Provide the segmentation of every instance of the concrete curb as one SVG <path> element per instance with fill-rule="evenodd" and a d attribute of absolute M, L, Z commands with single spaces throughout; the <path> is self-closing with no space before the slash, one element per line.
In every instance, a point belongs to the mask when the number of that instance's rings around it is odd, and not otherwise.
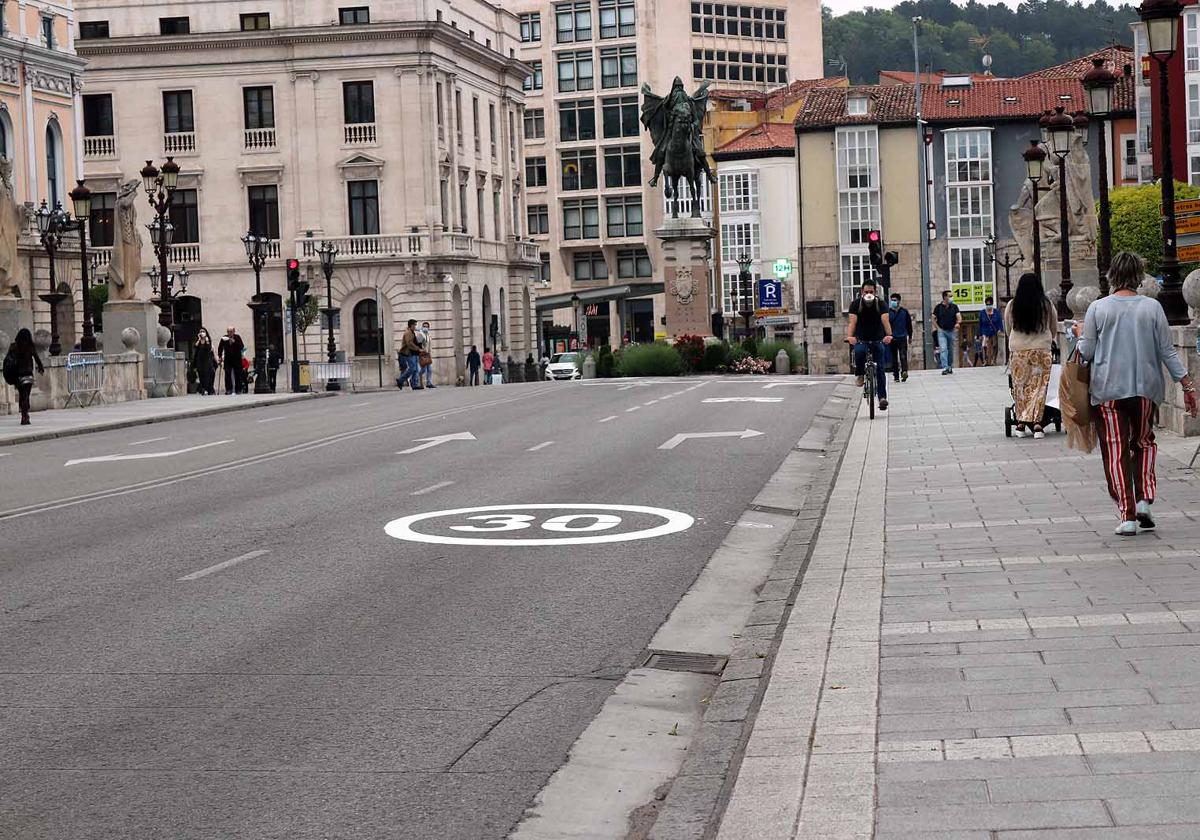
<path fill-rule="evenodd" d="M 93 425 L 65 429 L 36 432 L 32 431 L 21 436 L 0 439 L 0 447 L 75 436 L 171 421 L 223 414 L 261 407 L 284 405 L 297 402 L 338 396 L 338 392 L 314 392 L 278 396 L 272 400 L 252 399 L 230 405 L 222 405 L 209 408 L 199 408 L 171 414 L 99 422 Z"/>
<path fill-rule="evenodd" d="M 708 705 L 701 728 L 646 837 L 650 840 L 709 840 L 715 835 L 728 802 L 764 695 L 780 641 L 803 580 L 859 408 L 860 390 L 851 384 L 840 384 L 816 415 L 813 425 L 797 444 L 795 451 L 822 453 L 826 461 L 813 472 L 804 503 L 770 573 Z"/>

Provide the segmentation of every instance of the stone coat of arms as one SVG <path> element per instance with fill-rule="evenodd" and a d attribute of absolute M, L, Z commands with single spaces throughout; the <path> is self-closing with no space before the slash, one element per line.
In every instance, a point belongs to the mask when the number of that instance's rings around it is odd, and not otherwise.
<path fill-rule="evenodd" d="M 696 292 L 696 282 L 690 267 L 676 267 L 675 277 L 671 285 L 671 292 L 683 306 L 690 305 Z"/>

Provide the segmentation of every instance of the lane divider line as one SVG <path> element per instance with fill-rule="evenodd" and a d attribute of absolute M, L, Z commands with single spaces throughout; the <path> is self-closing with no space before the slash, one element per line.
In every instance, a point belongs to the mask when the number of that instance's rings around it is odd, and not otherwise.
<path fill-rule="evenodd" d="M 538 451 L 554 444 L 556 441 L 548 441 L 541 443 L 527 449 L 527 451 L 532 452 Z"/>
<path fill-rule="evenodd" d="M 417 496 L 424 495 L 455 484 L 455 482 L 451 480 L 440 482 L 425 488 L 410 493 L 411 496 Z"/>
<path fill-rule="evenodd" d="M 169 439 L 169 436 L 165 436 L 161 437 L 157 437 L 134 442 L 127 445 L 131 447 L 145 445 L 151 443 L 164 441 Z"/>
<path fill-rule="evenodd" d="M 600 423 L 606 423 L 613 420 L 617 419 L 617 415 L 613 415 L 604 418 L 598 421 Z"/>
<path fill-rule="evenodd" d="M 627 413 L 633 412 L 639 410 L 640 406 L 633 406 L 624 410 Z"/>
<path fill-rule="evenodd" d="M 280 416 L 262 419 L 255 421 L 260 424 L 268 423 L 286 419 L 289 416 Z"/>
<path fill-rule="evenodd" d="M 268 554 L 271 550 L 260 549 L 241 555 L 179 578 L 179 582 L 196 580 L 251 559 Z"/>

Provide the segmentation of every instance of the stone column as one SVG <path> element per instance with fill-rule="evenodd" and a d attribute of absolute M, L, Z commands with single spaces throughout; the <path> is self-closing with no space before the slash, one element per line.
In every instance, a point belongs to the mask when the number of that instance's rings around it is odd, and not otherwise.
<path fill-rule="evenodd" d="M 711 321 L 709 309 L 710 287 L 708 264 L 714 233 L 709 223 L 700 218 L 667 219 L 655 232 L 662 243 L 666 307 L 666 333 L 672 338 L 684 334 L 711 336 Z"/>

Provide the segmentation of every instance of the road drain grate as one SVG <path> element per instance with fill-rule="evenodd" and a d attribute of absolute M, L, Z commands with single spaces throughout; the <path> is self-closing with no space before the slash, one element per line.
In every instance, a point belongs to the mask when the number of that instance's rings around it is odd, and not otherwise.
<path fill-rule="evenodd" d="M 795 517 L 799 515 L 801 511 L 796 509 L 777 507 L 762 505 L 750 505 L 749 510 L 762 513 L 776 514 Z"/>
<path fill-rule="evenodd" d="M 727 657 L 674 651 L 662 651 L 650 650 L 644 660 L 641 667 L 663 670 L 718 675 L 722 673 L 727 663 Z"/>

